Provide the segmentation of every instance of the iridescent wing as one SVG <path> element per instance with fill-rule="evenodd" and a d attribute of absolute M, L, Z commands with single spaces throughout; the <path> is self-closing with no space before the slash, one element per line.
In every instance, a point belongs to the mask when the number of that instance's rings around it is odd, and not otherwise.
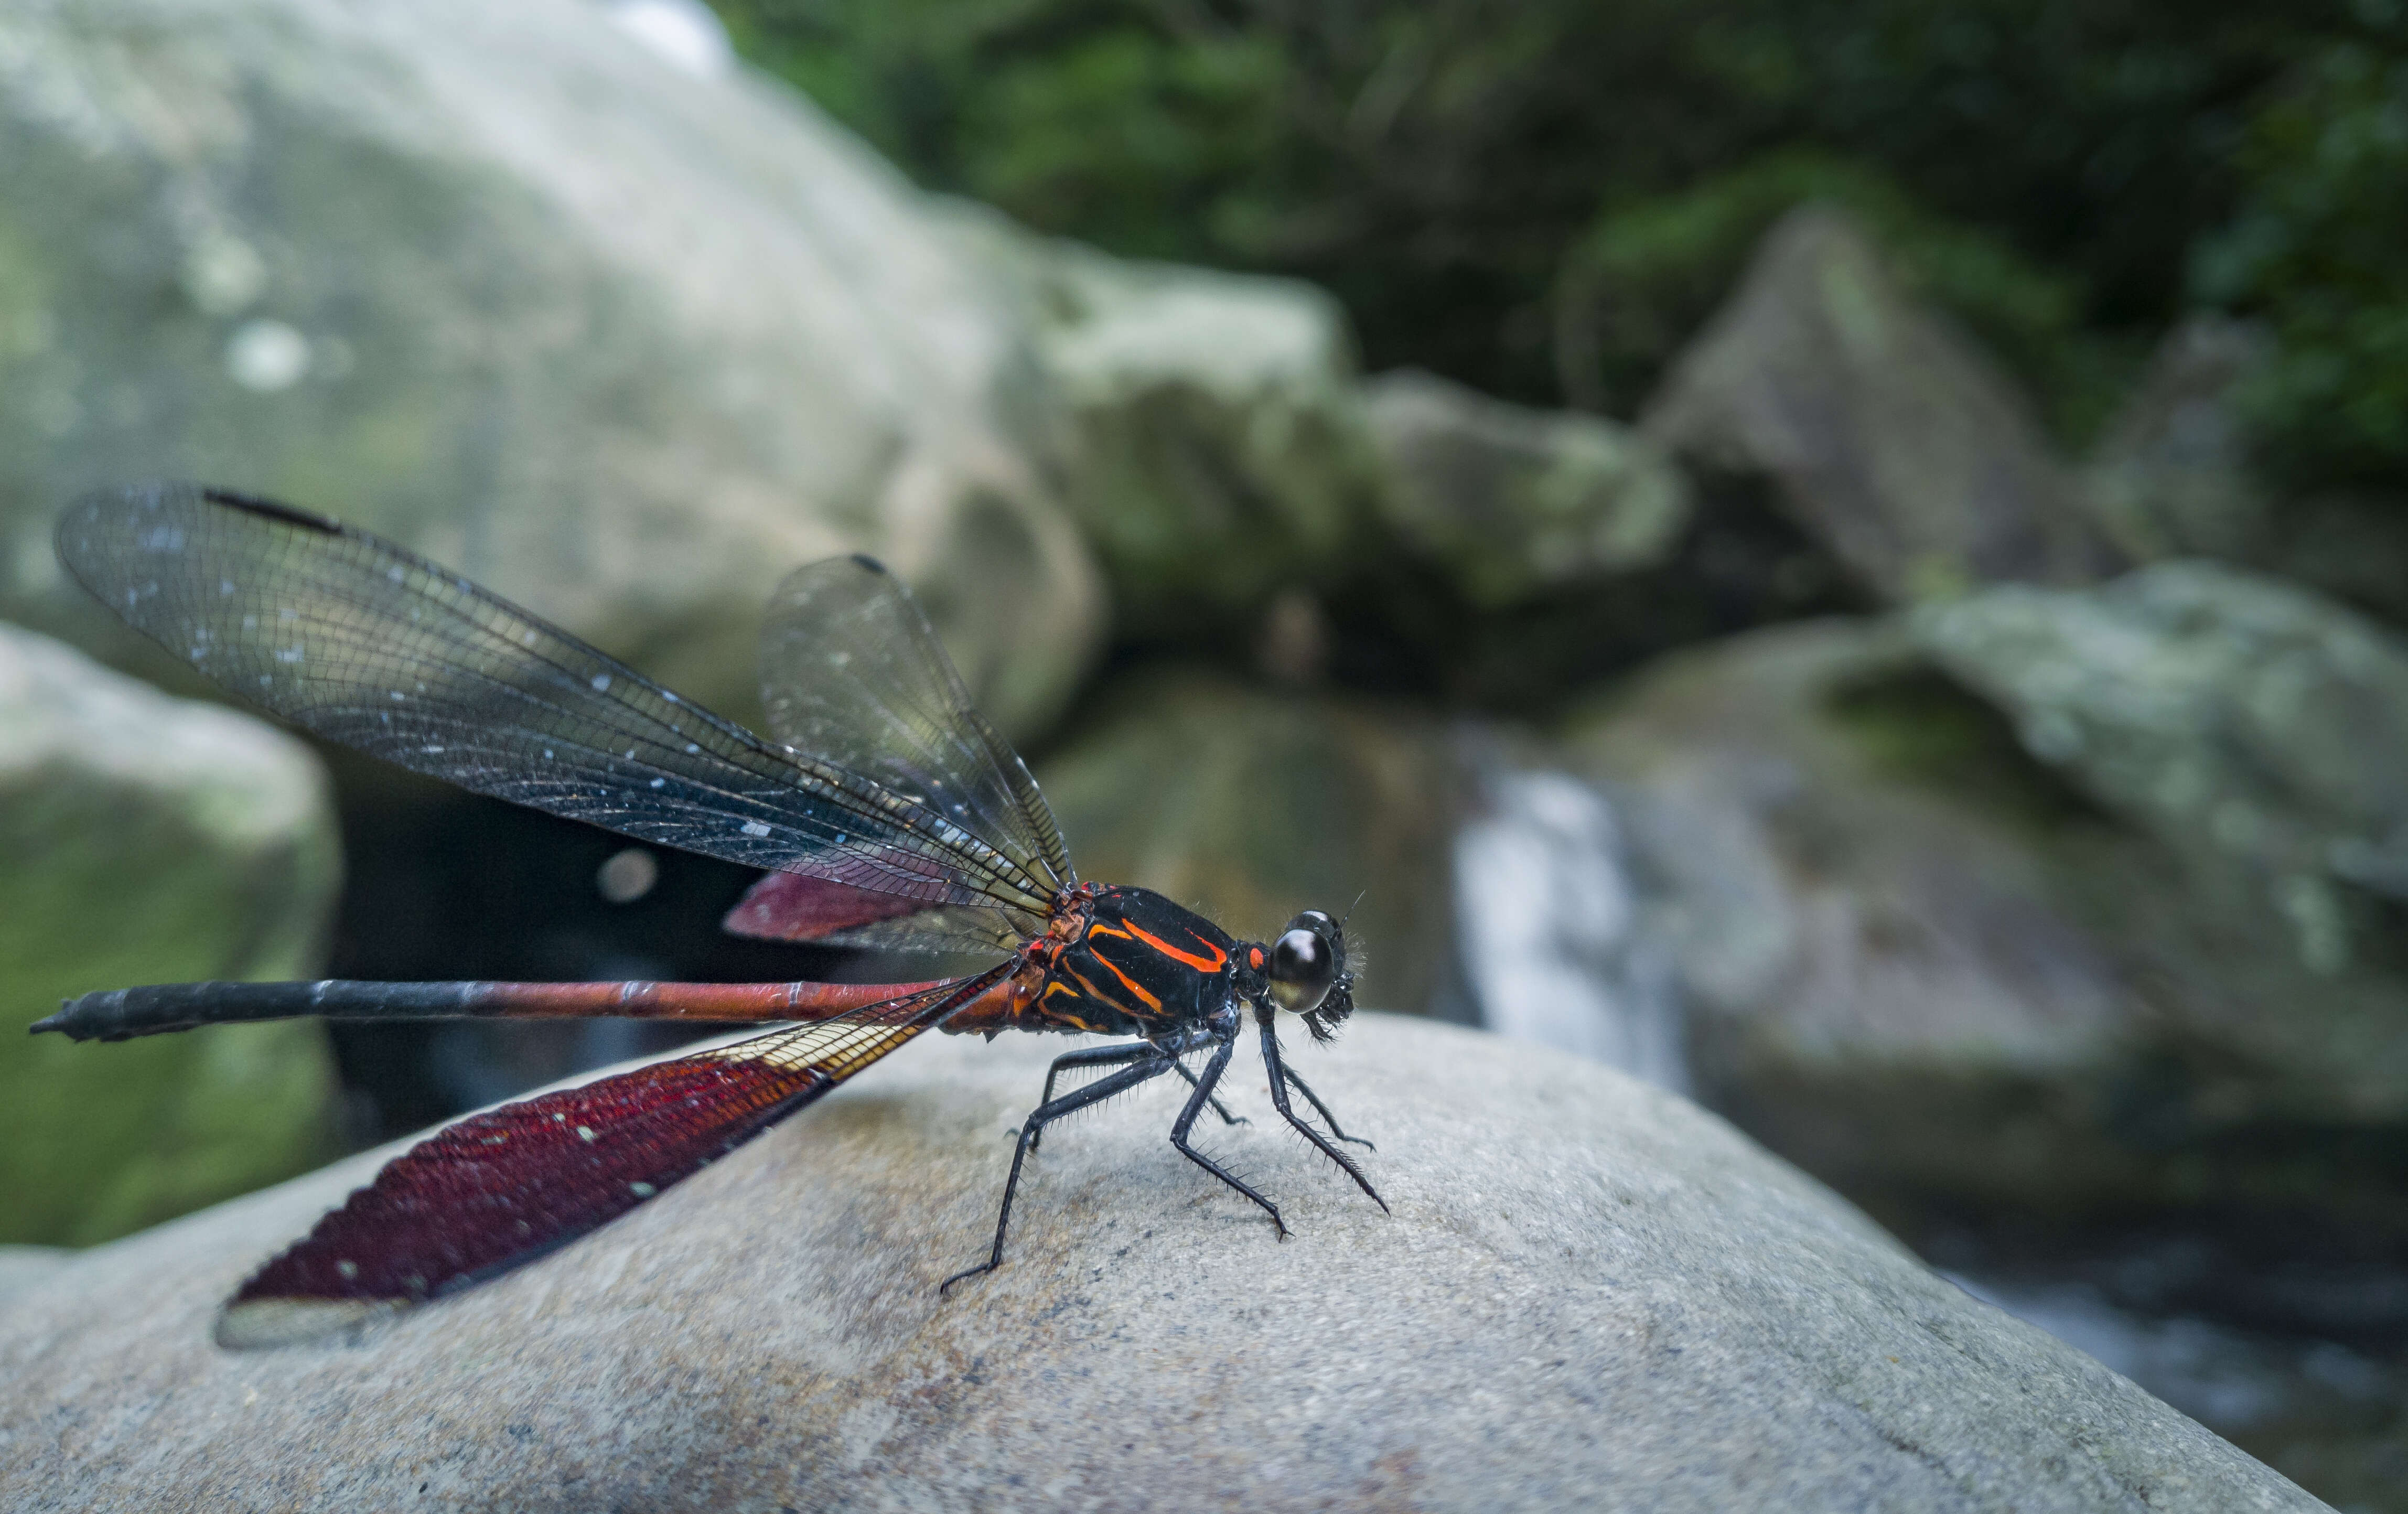
<path fill-rule="evenodd" d="M 880 950 L 941 954 L 975 954 L 1017 947 L 1020 937 L 1010 916 L 1002 910 L 970 906 L 924 907 L 920 901 L 866 892 L 796 874 L 772 872 L 758 879 L 723 919 L 722 926 L 732 934 L 759 938 L 850 946 Z"/>
<path fill-rule="evenodd" d="M 780 748 L 651 682 L 591 647 L 397 546 L 302 511 L 217 491 L 163 485 L 90 494 L 60 521 L 58 550 L 68 569 L 111 609 L 230 692 L 317 735 L 469 789 L 655 843 L 934 906 L 980 907 L 1013 930 L 1040 928 L 1059 885 L 1049 865 L 1031 866 L 1021 827 L 990 841 L 973 827 L 986 810 L 960 807 L 941 784 L 903 791 L 824 753 Z"/>
<path fill-rule="evenodd" d="M 932 628 L 905 586 L 874 559 L 858 553 L 805 565 L 780 583 L 767 612 L 759 662 L 764 703 L 771 733 L 794 750 L 813 753 L 930 806 L 996 848 L 1025 872 L 1063 887 L 1076 883 L 1064 839 L 1044 798 L 1021 758 L 979 712 Z"/>
<path fill-rule="evenodd" d="M 306 1236 L 263 1267 L 230 1300 L 216 1327 L 219 1343 L 233 1348 L 275 1346 L 308 1338 L 467 1287 L 541 1257 L 609 1221 L 757 1136 L 978 997 L 1009 971 L 1006 963 L 975 978 L 950 982 L 833 1021 L 786 1029 L 506 1106 L 456 1121 L 391 1162 Z"/>
<path fill-rule="evenodd" d="M 1046 802 L 1022 760 L 975 708 L 954 667 L 908 589 L 875 560 L 859 554 L 812 564 L 794 572 L 777 588 L 768 608 L 759 659 L 763 698 L 771 733 L 792 749 L 814 754 L 910 797 L 988 843 L 1027 876 L 1047 879 L 1057 889 L 1076 883 L 1066 845 Z M 935 919 L 894 919 L 910 912 L 852 895 L 840 886 L 767 879 L 730 914 L 728 927 L 744 934 L 953 952 L 1012 936 L 1013 921 L 983 918 L 976 903 L 956 903 Z"/>

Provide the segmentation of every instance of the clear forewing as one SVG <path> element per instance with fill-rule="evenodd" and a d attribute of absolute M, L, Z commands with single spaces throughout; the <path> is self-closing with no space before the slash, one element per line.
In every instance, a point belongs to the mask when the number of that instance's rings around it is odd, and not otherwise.
<path fill-rule="evenodd" d="M 856 554 L 815 563 L 795 571 L 777 588 L 767 613 L 761 650 L 762 694 L 771 733 L 796 750 L 811 752 L 919 800 L 995 846 L 1023 870 L 1059 888 L 1076 883 L 1061 832 L 1023 761 L 974 707 L 953 665 L 907 587 L 873 559 Z"/>
<path fill-rule="evenodd" d="M 62 517 L 57 545 L 67 568 L 112 610 L 233 693 L 324 737 L 468 789 L 664 845 L 939 906 L 978 908 L 1013 925 L 1044 919 L 1057 886 L 1048 867 L 1030 865 L 1025 822 L 983 836 L 983 809 L 958 809 L 941 784 L 903 791 L 832 751 L 782 750 L 658 686 L 585 644 L 393 543 L 285 507 L 181 484 L 89 494 Z"/>

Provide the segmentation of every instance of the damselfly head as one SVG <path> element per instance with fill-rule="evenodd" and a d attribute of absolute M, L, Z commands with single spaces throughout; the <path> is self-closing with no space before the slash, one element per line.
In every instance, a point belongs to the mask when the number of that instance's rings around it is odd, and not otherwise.
<path fill-rule="evenodd" d="M 1307 910 L 1294 917 L 1270 947 L 1268 972 L 1269 996 L 1281 1007 L 1300 1015 L 1317 1040 L 1331 1039 L 1336 1025 L 1354 1011 L 1342 926 L 1322 910 Z"/>

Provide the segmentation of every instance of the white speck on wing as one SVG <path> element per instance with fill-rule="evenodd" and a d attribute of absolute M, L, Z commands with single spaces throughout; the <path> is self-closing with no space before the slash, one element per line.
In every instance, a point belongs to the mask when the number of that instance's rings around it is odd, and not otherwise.
<path fill-rule="evenodd" d="M 607 692 L 610 685 L 612 679 L 609 674 L 596 674 L 590 679 L 591 687 L 596 692 Z"/>
<path fill-rule="evenodd" d="M 766 837 L 771 834 L 771 828 L 766 823 L 756 821 L 747 821 L 740 829 L 744 835 L 756 837 Z"/>

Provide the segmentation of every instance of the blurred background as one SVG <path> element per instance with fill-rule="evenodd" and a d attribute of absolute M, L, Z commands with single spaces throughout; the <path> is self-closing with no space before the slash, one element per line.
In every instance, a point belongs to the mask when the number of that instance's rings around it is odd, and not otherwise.
<path fill-rule="evenodd" d="M 12 1034 L 74 992 L 195 978 L 874 978 L 882 964 L 719 932 L 748 876 L 385 773 L 226 708 L 62 580 L 49 540 L 60 507 L 94 484 L 190 476 L 336 513 L 448 563 L 738 720 L 757 721 L 752 640 L 770 585 L 800 562 L 866 549 L 912 582 L 985 707 L 1031 757 L 1088 877 L 1153 885 L 1254 936 L 1307 905 L 1351 912 L 1371 1007 L 1447 1019 L 1600 1058 L 1697 1098 L 1853 1199 L 1963 1285 L 2088 1350 L 2340 1506 L 2408 1511 L 2408 27 L 2396 0 L 2298 5 L 2010 0 L 22 0 L 0 11 L 0 1243 L 94 1244 L 558 1076 L 667 1045 L 643 1026 L 251 1027 L 89 1049 Z"/>

